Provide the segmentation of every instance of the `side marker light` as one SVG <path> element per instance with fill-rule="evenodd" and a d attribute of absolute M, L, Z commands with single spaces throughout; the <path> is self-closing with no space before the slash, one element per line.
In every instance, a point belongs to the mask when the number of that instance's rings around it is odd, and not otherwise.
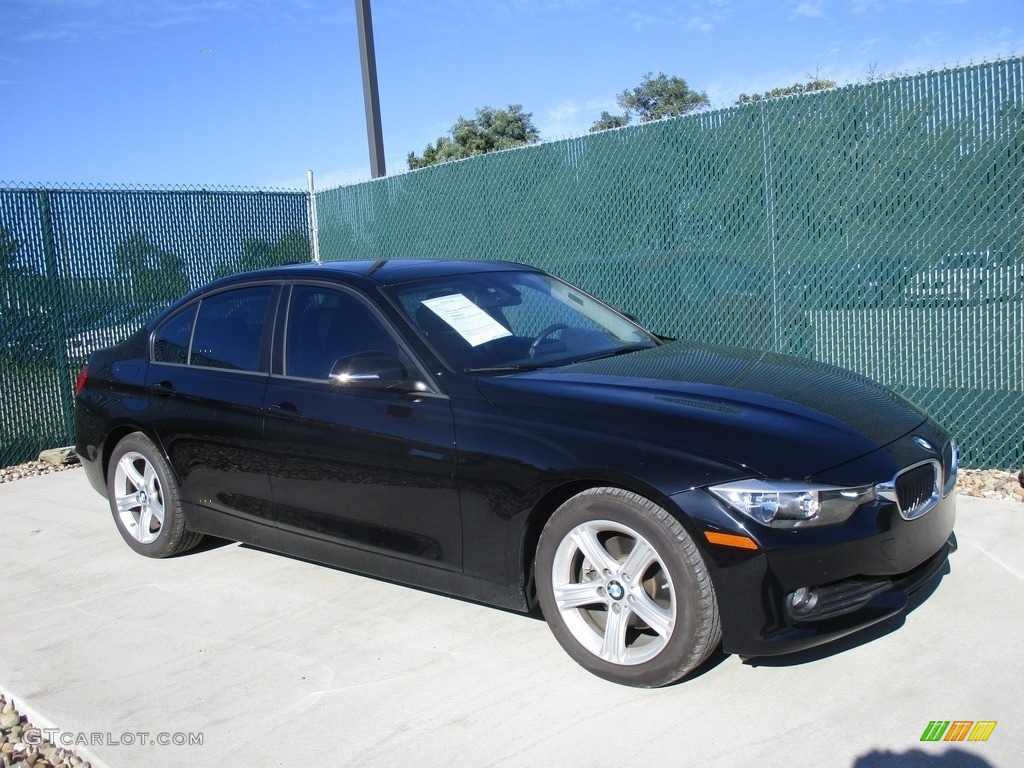
<path fill-rule="evenodd" d="M 724 533 L 713 531 L 705 531 L 704 534 L 709 543 L 722 546 L 746 550 L 758 550 L 759 548 L 756 542 L 749 538 L 741 535 Z"/>

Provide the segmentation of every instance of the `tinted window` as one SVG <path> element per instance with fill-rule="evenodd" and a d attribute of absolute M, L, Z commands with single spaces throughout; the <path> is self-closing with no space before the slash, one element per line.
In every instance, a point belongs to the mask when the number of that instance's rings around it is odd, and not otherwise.
<path fill-rule="evenodd" d="M 155 336 L 153 347 L 153 360 L 159 362 L 181 364 L 188 364 L 188 352 L 197 305 L 194 304 L 173 316 L 162 325 Z"/>
<path fill-rule="evenodd" d="M 656 346 L 658 341 L 645 331 L 579 290 L 550 276 L 533 273 L 494 272 L 430 279 L 399 285 L 390 289 L 414 327 L 453 368 L 475 371 L 505 367 L 554 366 L 627 351 L 642 346 Z"/>
<path fill-rule="evenodd" d="M 285 375 L 326 380 L 335 363 L 340 359 L 367 352 L 376 352 L 399 358 L 398 345 L 372 311 L 358 299 L 344 292 L 315 286 L 297 286 L 293 289 L 288 315 L 285 352 Z"/>
<path fill-rule="evenodd" d="M 192 346 L 191 365 L 249 371 L 259 371 L 262 334 L 273 289 L 270 285 L 222 292 L 201 301 Z"/>

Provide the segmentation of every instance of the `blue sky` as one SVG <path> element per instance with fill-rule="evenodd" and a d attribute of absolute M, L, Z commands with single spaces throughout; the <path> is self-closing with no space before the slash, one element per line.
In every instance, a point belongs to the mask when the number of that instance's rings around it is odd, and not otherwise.
<path fill-rule="evenodd" d="M 0 182 L 305 187 L 305 169 L 313 168 L 320 189 L 370 177 L 353 0 L 0 0 Z M 714 107 L 730 106 L 738 96 L 823 76 L 843 84 L 863 81 L 870 73 L 917 72 L 1024 53 L 1024 2 L 1020 0 L 794 0 L 785 3 L 726 0 L 373 0 L 373 15 L 388 173 L 404 172 L 408 151 L 420 153 L 462 115 L 472 117 L 477 106 L 524 105 L 546 141 L 585 133 L 602 110 L 615 111 L 615 94 L 637 85 L 648 71 L 684 77 L 693 89 L 706 91 Z"/>

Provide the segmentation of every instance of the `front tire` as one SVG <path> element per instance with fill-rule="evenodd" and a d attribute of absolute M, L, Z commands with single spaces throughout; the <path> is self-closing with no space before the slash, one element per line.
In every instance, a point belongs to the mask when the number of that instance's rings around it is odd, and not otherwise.
<path fill-rule="evenodd" d="M 718 645 L 721 635 L 717 603 L 708 571 L 691 537 L 677 520 L 648 499 L 618 488 L 593 488 L 571 497 L 556 511 L 543 530 L 537 547 L 536 578 L 538 599 L 550 629 L 565 651 L 580 665 L 606 680 L 638 687 L 659 687 L 679 680 L 705 660 Z"/>
<path fill-rule="evenodd" d="M 185 523 L 178 487 L 168 464 L 154 443 L 141 432 L 135 432 L 122 439 L 114 449 L 109 463 L 107 477 L 108 500 L 118 531 L 133 550 L 148 557 L 163 558 L 182 553 L 196 546 L 202 540 L 202 534 L 190 531 Z"/>

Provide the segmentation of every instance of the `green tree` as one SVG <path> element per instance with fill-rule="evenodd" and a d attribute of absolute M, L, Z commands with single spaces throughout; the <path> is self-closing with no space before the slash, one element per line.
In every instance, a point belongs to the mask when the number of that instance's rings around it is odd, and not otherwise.
<path fill-rule="evenodd" d="M 868 65 L 867 72 L 865 76 L 865 82 L 868 83 L 879 82 L 879 81 L 911 76 L 912 72 L 905 70 L 901 71 L 897 70 L 891 70 L 887 73 L 879 72 L 877 62 L 873 62 Z"/>
<path fill-rule="evenodd" d="M 297 232 L 289 232 L 275 242 L 271 242 L 252 237 L 242 238 L 242 253 L 231 262 L 221 265 L 216 271 L 215 276 L 219 277 L 292 263 L 305 263 L 310 261 L 310 244 L 307 236 Z"/>
<path fill-rule="evenodd" d="M 181 258 L 173 253 L 161 249 L 149 239 L 145 233 L 135 232 L 130 235 L 115 248 L 114 255 L 115 262 L 124 276 L 129 277 L 132 283 L 136 300 L 143 301 L 159 301 L 175 298 L 189 291 L 189 282 L 186 276 Z"/>
<path fill-rule="evenodd" d="M 627 116 L 637 115 L 642 123 L 669 117 L 683 115 L 709 106 L 710 102 L 705 92 L 698 92 L 690 89 L 685 79 L 667 76 L 660 71 L 656 77 L 652 77 L 651 72 L 645 75 L 641 84 L 631 90 L 624 90 L 617 98 L 617 105 L 626 111 Z"/>
<path fill-rule="evenodd" d="M 763 94 L 756 93 L 751 95 L 741 94 L 734 105 L 739 105 L 788 96 L 830 89 L 835 87 L 836 83 L 829 79 L 814 79 L 806 83 L 797 83 L 787 87 L 773 89 Z"/>
<path fill-rule="evenodd" d="M 413 170 L 436 164 L 539 142 L 539 132 L 532 122 L 532 113 L 524 113 L 521 105 L 510 105 L 505 109 L 478 108 L 474 119 L 470 120 L 460 116 L 450 131 L 450 137 L 439 137 L 436 143 L 426 147 L 422 157 L 410 152 L 407 159 L 409 169 Z"/>
<path fill-rule="evenodd" d="M 593 124 L 589 130 L 591 133 L 625 126 L 629 124 L 630 118 L 628 113 L 620 115 L 613 115 L 606 111 L 602 111 L 598 120 Z"/>

